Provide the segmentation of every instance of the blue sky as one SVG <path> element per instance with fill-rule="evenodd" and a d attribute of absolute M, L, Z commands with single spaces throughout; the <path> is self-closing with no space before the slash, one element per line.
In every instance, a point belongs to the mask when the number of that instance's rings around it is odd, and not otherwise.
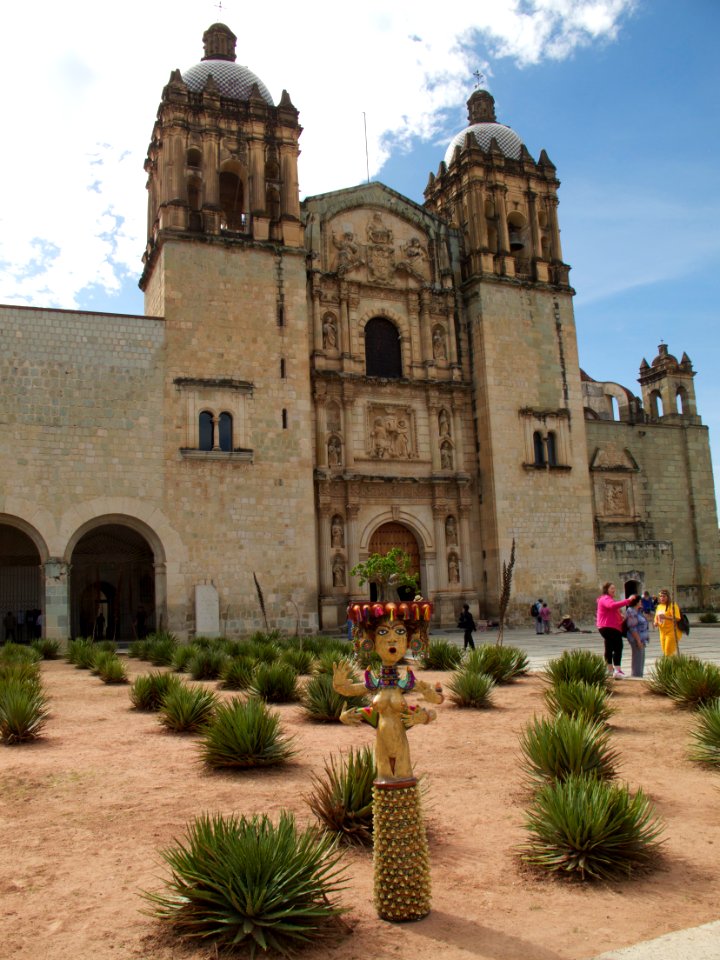
<path fill-rule="evenodd" d="M 338 4 L 316 0 L 313 31 L 305 29 L 306 8 L 289 0 L 278 0 L 273 21 L 237 0 L 216 4 L 184 0 L 125 0 L 123 15 L 110 25 L 91 0 L 39 1 L 0 14 L 0 67 L 5 91 L 13 91 L 3 107 L 6 129 L 21 146 L 0 152 L 0 174 L 7 189 L 0 210 L 0 301 L 142 314 L 143 306 L 137 283 L 145 237 L 144 157 L 161 91 L 174 67 L 186 68 L 200 60 L 202 31 L 219 18 L 238 33 L 238 57 L 265 81 L 276 101 L 287 87 L 304 123 L 299 179 L 305 195 L 350 186 L 366 178 L 362 116 L 366 114 L 371 176 L 419 202 L 430 171 L 435 172 L 450 138 L 466 125 L 466 101 L 474 86 L 472 71 L 482 70 L 495 97 L 498 119 L 514 128 L 535 158 L 545 147 L 561 179 L 559 215 L 565 261 L 571 264 L 581 364 L 592 377 L 617 381 L 636 392 L 639 361 L 653 358 L 662 339 L 677 356 L 687 351 L 695 366 L 698 410 L 711 431 L 716 481 L 720 481 L 720 353 L 716 332 L 720 300 L 719 159 L 720 4 L 715 0 L 482 0 L 472 3 L 445 0 L 443 23 L 438 23 L 436 3 L 369 0 L 352 12 L 352 29 Z"/>

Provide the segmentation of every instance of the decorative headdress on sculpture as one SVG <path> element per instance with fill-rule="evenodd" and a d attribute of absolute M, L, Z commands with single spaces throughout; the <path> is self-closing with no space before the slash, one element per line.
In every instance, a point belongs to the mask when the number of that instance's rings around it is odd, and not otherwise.
<path fill-rule="evenodd" d="M 403 621 L 407 630 L 408 638 L 408 648 L 415 656 L 426 654 L 429 646 L 428 630 L 433 610 L 433 603 L 417 597 L 414 601 L 361 603 L 350 604 L 347 611 L 348 617 L 353 623 L 353 643 L 356 655 L 361 656 L 373 650 L 375 629 L 383 622 Z"/>

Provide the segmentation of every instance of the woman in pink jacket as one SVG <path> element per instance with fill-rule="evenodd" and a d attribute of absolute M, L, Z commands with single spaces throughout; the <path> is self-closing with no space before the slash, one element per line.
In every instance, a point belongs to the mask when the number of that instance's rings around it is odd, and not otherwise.
<path fill-rule="evenodd" d="M 609 675 L 619 679 L 625 676 L 620 667 L 623 648 L 623 639 L 622 632 L 623 617 L 620 609 L 636 597 L 615 600 L 616 587 L 612 582 L 606 582 L 602 588 L 602 595 L 597 598 L 597 616 L 596 623 L 599 631 L 604 640 L 604 655 Z"/>

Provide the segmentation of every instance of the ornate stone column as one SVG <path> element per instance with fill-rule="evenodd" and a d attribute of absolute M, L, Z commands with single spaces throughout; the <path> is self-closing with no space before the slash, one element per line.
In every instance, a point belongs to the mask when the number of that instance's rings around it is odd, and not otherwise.
<path fill-rule="evenodd" d="M 535 258 L 542 258 L 542 254 L 539 237 L 539 229 L 536 203 L 537 195 L 533 190 L 528 190 L 526 195 L 527 197 L 529 222 L 531 234 L 531 241 L 532 249 L 531 256 Z"/>
<path fill-rule="evenodd" d="M 360 560 L 359 554 L 358 527 L 359 504 L 347 502 L 346 507 L 346 544 L 347 566 L 347 583 L 350 596 L 360 596 L 362 592 L 357 577 L 351 576 L 350 571 Z"/>
<path fill-rule="evenodd" d="M 349 324 L 349 288 L 347 282 L 343 281 L 340 284 L 340 334 L 341 356 L 346 357 L 351 357 L 351 342 Z"/>
<path fill-rule="evenodd" d="M 314 351 L 318 352 L 323 350 L 323 340 L 321 310 L 321 285 L 317 274 L 312 274 L 312 312 L 313 334 L 313 343 Z"/>
<path fill-rule="evenodd" d="M 462 416 L 462 407 L 454 400 L 451 404 L 451 408 L 453 428 L 453 441 L 454 457 L 455 461 L 454 466 L 456 472 L 464 472 L 464 459 L 463 438 L 464 434 Z"/>
<path fill-rule="evenodd" d="M 506 188 L 504 185 L 495 185 L 496 210 L 498 219 L 498 235 L 499 253 L 505 256 L 510 256 L 510 247 L 505 198 Z"/>
<path fill-rule="evenodd" d="M 559 203 L 557 197 L 548 197 L 549 217 L 549 223 L 551 231 L 552 253 L 552 259 L 562 262 L 562 252 L 558 219 L 557 210 Z"/>
<path fill-rule="evenodd" d="M 265 145 L 262 140 L 252 139 L 249 144 L 250 192 L 248 207 L 250 212 L 253 216 L 264 215 L 266 207 L 265 184 L 265 164 L 264 155 Z"/>
<path fill-rule="evenodd" d="M 433 519 L 437 564 L 437 589 L 445 592 L 448 588 L 447 563 L 446 559 L 447 555 L 447 548 L 445 536 L 445 521 L 448 511 L 447 505 L 443 502 L 433 503 Z"/>
<path fill-rule="evenodd" d="M 424 288 L 420 291 L 419 298 L 419 320 L 421 340 L 421 357 L 423 362 L 428 362 L 433 360 L 431 323 L 430 314 L 430 291 Z"/>
<path fill-rule="evenodd" d="M 355 464 L 354 455 L 354 442 L 352 416 L 352 410 L 355 394 L 354 387 L 350 384 L 344 381 L 342 391 L 343 442 L 344 448 L 344 466 L 348 469 Z"/>
<path fill-rule="evenodd" d="M 322 597 L 332 593 L 333 584 L 332 577 L 332 554 L 330 528 L 332 510 L 330 503 L 323 503 L 319 509 L 319 557 L 320 579 L 320 592 Z"/>
<path fill-rule="evenodd" d="M 438 418 L 439 408 L 438 403 L 434 402 L 428 404 L 429 430 L 429 438 L 431 458 L 432 473 L 440 472 L 441 464 L 438 427 Z"/>
<path fill-rule="evenodd" d="M 473 575 L 471 557 L 471 545 L 469 520 L 470 514 L 470 505 L 461 503 L 458 508 L 459 516 L 459 536 L 461 560 L 460 565 L 460 582 L 461 586 L 465 592 L 476 589 L 472 583 Z"/>

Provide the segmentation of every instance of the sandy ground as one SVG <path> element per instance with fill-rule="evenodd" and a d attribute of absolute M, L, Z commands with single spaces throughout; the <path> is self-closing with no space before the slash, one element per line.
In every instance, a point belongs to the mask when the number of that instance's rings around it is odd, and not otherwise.
<path fill-rule="evenodd" d="M 648 792 L 667 827 L 661 868 L 645 878 L 609 885 L 587 885 L 538 878 L 519 864 L 516 847 L 524 840 L 523 815 L 528 796 L 519 761 L 518 735 L 531 715 L 542 712 L 542 681 L 532 675 L 495 692 L 495 709 L 477 712 L 441 705 L 437 723 L 411 732 L 416 772 L 429 776 L 427 811 L 433 879 L 433 911 L 425 920 L 405 926 L 379 922 L 371 904 L 372 870 L 370 853 L 350 850 L 345 857 L 350 882 L 343 896 L 351 929 L 336 948 L 306 951 L 305 957 L 335 960 L 406 957 L 416 960 L 475 958 L 498 960 L 576 960 L 720 917 L 718 885 L 720 842 L 720 776 L 686 759 L 693 716 L 646 692 L 644 682 L 616 682 L 613 740 L 622 755 L 621 777 Z M 298 758 L 285 769 L 248 773 L 212 773 L 198 761 L 197 738 L 166 733 L 153 715 L 131 710 L 127 687 L 112 687 L 62 661 L 42 665 L 53 714 L 42 742 L 0 749 L 0 958 L 19 960 L 205 960 L 216 956 L 213 949 L 184 946 L 168 938 L 155 920 L 143 914 L 139 890 L 161 888 L 163 869 L 157 850 L 183 835 L 186 823 L 203 811 L 240 813 L 294 811 L 302 824 L 312 819 L 304 799 L 313 769 L 320 772 L 325 755 L 371 741 L 371 729 L 307 723 L 296 706 L 279 707 L 285 732 L 296 737 Z M 131 676 L 150 671 L 149 665 L 130 660 Z M 443 680 L 446 675 L 427 673 L 422 678 Z"/>

